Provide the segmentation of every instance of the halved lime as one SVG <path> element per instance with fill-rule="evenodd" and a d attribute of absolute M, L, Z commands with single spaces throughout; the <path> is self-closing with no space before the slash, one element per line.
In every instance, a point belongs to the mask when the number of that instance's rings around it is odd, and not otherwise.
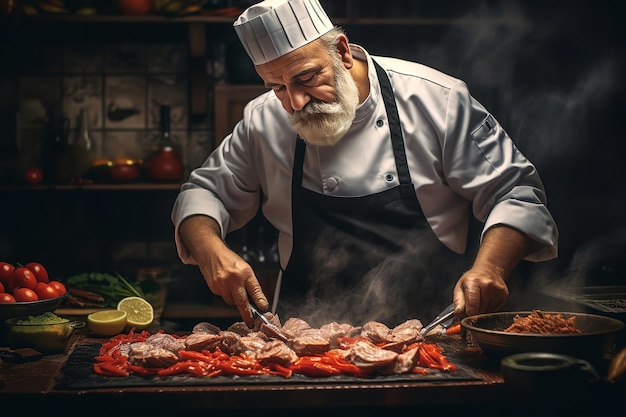
<path fill-rule="evenodd" d="M 127 327 L 133 327 L 137 330 L 142 330 L 148 327 L 154 321 L 154 310 L 151 304 L 143 298 L 137 297 L 127 297 L 122 299 L 118 302 L 117 309 L 127 313 L 126 321 Z"/>
<path fill-rule="evenodd" d="M 104 336 L 112 336 L 121 333 L 127 325 L 127 315 L 126 311 L 120 310 L 112 310 L 103 310 L 92 313 L 87 316 L 87 324 L 92 332 Z"/>

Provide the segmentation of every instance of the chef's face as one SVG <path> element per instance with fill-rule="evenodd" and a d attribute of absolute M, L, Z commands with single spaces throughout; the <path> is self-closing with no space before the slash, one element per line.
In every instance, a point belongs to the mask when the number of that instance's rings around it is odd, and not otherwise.
<path fill-rule="evenodd" d="M 359 102 L 358 89 L 348 69 L 353 63 L 345 38 L 340 38 L 339 47 L 329 50 L 320 42 L 314 42 L 280 58 L 257 67 L 257 71 L 268 87 L 272 88 L 286 110 L 291 116 L 292 124 L 300 136 L 309 143 L 320 146 L 329 146 L 338 142 L 345 134 L 351 125 Z"/>

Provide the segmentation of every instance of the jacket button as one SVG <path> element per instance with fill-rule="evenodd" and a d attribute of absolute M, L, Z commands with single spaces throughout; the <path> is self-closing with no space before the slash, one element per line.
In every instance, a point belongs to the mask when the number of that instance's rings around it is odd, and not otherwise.
<path fill-rule="evenodd" d="M 338 180 L 335 178 L 332 177 L 327 180 L 326 184 L 329 191 L 333 191 L 337 186 L 338 184 Z"/>

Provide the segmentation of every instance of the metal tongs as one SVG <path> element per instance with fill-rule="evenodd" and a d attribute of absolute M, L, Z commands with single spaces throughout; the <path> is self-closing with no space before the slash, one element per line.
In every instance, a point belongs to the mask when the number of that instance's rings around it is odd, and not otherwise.
<path fill-rule="evenodd" d="M 449 320 L 451 322 L 454 316 L 454 305 L 453 303 L 448 306 L 432 321 L 427 325 L 422 328 L 420 332 L 423 336 L 425 335 L 438 325 L 444 323 Z"/>
<path fill-rule="evenodd" d="M 282 331 L 282 330 L 275 325 L 271 323 L 263 313 L 261 313 L 251 300 L 250 307 L 254 317 L 258 317 L 269 330 L 273 336 L 282 341 L 286 343 L 289 339 Z"/>

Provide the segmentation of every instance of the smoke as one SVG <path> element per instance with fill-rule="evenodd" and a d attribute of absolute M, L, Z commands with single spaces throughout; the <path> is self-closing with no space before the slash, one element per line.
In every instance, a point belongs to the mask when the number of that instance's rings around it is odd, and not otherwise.
<path fill-rule="evenodd" d="M 626 252 L 626 226 L 624 221 L 626 209 L 626 191 L 621 170 L 625 144 L 619 122 L 625 109 L 623 72 L 625 67 L 624 32 L 620 27 L 617 10 L 608 2 L 601 1 L 581 7 L 542 2 L 536 5 L 526 2 L 509 0 L 501 2 L 485 2 L 451 25 L 450 29 L 434 44 L 419 47 L 416 59 L 466 81 L 474 96 L 488 108 L 507 130 L 519 149 L 536 165 L 547 190 L 548 206 L 556 220 L 560 233 L 560 254 L 557 260 L 530 266 L 525 270 L 536 285 L 580 285 L 596 278 L 600 269 L 604 280 L 618 269 Z"/>
<path fill-rule="evenodd" d="M 345 282 L 346 275 L 351 274 L 345 268 L 349 260 L 354 260 L 354 256 L 349 253 L 350 243 L 342 241 L 342 237 L 334 233 L 322 235 L 315 246 L 314 260 L 322 268 L 311 270 L 311 290 L 305 299 L 291 304 L 282 303 L 281 317 L 300 317 L 315 326 L 334 321 L 359 325 L 371 321 L 379 321 L 393 327 L 411 318 L 430 320 L 452 301 L 452 289 L 464 269 L 465 258 L 451 252 L 435 239 L 431 230 L 405 233 L 401 242 L 404 251 L 388 256 L 380 255 L 381 263 L 362 277 L 356 274 L 356 278 L 363 278 L 356 286 L 353 282 Z M 379 258 L 375 253 L 371 258 Z"/>

